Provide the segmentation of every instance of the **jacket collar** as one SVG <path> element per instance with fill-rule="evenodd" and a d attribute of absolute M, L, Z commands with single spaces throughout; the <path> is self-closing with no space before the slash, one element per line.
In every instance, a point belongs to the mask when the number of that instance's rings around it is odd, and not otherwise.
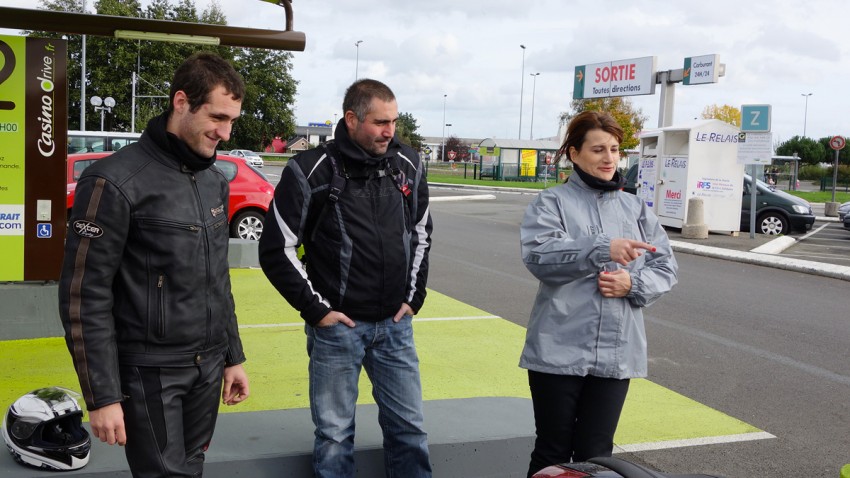
<path fill-rule="evenodd" d="M 379 164 L 385 159 L 390 158 L 398 154 L 401 150 L 401 144 L 395 135 L 391 140 L 386 151 L 383 155 L 376 157 L 372 156 L 355 143 L 350 136 L 343 118 L 338 123 L 334 135 L 334 140 L 343 158 L 350 160 L 363 165 L 375 165 Z"/>

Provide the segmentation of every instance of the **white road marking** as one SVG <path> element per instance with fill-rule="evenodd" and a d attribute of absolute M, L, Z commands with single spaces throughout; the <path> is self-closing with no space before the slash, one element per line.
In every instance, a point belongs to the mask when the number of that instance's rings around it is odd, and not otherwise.
<path fill-rule="evenodd" d="M 485 316 L 446 317 L 426 318 L 414 318 L 414 321 L 419 322 L 452 321 L 477 320 L 502 319 L 501 317 L 492 315 L 487 315 Z M 297 323 L 287 323 L 265 324 L 252 324 L 240 325 L 238 329 L 265 328 L 296 327 L 302 327 L 306 324 L 303 322 L 299 322 Z"/>
<path fill-rule="evenodd" d="M 777 437 L 767 432 L 753 432 L 741 434 L 698 438 L 655 442 L 642 443 L 627 445 L 615 445 L 614 453 L 637 452 L 676 448 L 694 446 L 730 443 L 759 440 L 770 439 Z"/>

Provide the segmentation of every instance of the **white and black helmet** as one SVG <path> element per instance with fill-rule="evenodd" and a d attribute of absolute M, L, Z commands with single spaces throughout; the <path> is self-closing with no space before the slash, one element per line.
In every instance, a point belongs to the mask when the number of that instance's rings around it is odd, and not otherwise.
<path fill-rule="evenodd" d="M 21 397 L 10 406 L 2 423 L 2 434 L 7 447 L 17 462 L 39 468 L 55 470 L 72 470 L 81 468 L 88 463 L 91 445 L 89 433 L 82 426 L 83 412 L 69 390 L 56 387 L 35 390 Z"/>

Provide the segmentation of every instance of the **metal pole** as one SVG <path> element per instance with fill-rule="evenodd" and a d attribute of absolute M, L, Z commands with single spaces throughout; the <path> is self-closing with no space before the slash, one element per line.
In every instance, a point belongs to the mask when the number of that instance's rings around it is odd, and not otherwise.
<path fill-rule="evenodd" d="M 441 161 L 445 163 L 445 128 L 446 122 L 445 124 L 446 106 L 446 100 L 447 94 L 444 94 L 443 120 L 442 146 L 441 149 Z"/>
<path fill-rule="evenodd" d="M 132 73 L 132 90 L 131 113 L 131 133 L 135 131 L 134 126 L 135 128 L 135 112 L 136 90 L 136 74 L 134 70 Z"/>
<path fill-rule="evenodd" d="M 750 202 L 750 222 L 749 220 L 750 238 L 755 239 L 756 221 L 756 214 L 757 194 L 758 190 L 756 177 L 757 171 L 757 166 L 753 164 L 750 172 L 751 180 L 750 184 L 751 186 L 750 191 L 751 195 Z"/>
<path fill-rule="evenodd" d="M 658 79 L 657 83 L 661 85 L 660 104 L 658 122 L 658 128 L 672 126 L 674 110 L 675 88 L 675 83 L 670 81 L 671 71 L 661 71 L 657 73 Z"/>
<path fill-rule="evenodd" d="M 533 132 L 534 110 L 535 102 L 536 82 L 536 78 L 541 74 L 538 72 L 529 75 L 534 78 L 533 82 L 533 86 L 532 103 L 531 117 L 530 134 L 529 139 L 533 141 Z"/>
<path fill-rule="evenodd" d="M 362 40 L 358 40 L 355 44 L 356 50 L 356 62 L 355 77 L 355 81 L 357 81 L 359 72 L 359 44 L 363 42 Z"/>
<path fill-rule="evenodd" d="M 520 105 L 519 120 L 519 126 L 518 139 L 521 139 L 522 114 L 523 104 L 524 75 L 524 62 L 526 46 L 521 44 L 520 46 L 522 50 L 522 62 L 521 85 Z"/>
<path fill-rule="evenodd" d="M 82 35 L 82 45 L 81 68 L 81 92 L 80 105 L 81 109 L 80 114 L 80 131 L 86 131 L 85 122 L 85 112 L 87 104 L 86 99 L 86 35 Z M 86 5 L 85 0 L 82 0 L 82 13 L 85 13 Z"/>
<path fill-rule="evenodd" d="M 835 156 L 833 173 L 832 188 L 831 202 L 835 202 L 836 190 L 838 172 L 839 160 L 839 150 L 835 150 Z"/>
<path fill-rule="evenodd" d="M 804 121 L 804 125 L 803 136 L 805 139 L 806 135 L 807 111 L 807 108 L 808 98 L 814 93 L 810 93 L 806 94 L 800 94 L 805 97 Z"/>

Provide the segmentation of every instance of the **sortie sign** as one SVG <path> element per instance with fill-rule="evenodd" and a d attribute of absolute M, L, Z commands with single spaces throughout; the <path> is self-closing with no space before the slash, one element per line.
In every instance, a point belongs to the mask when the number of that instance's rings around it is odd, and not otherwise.
<path fill-rule="evenodd" d="M 574 80 L 574 99 L 584 99 L 606 97 L 645 95 L 654 94 L 656 79 L 656 69 L 657 57 L 644 57 L 642 58 L 624 60 L 586 65 L 576 66 Z"/>

